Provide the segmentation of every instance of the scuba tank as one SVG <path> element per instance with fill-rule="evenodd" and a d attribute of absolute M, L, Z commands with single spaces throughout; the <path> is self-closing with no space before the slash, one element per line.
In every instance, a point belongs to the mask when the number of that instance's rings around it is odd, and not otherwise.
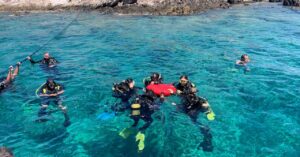
<path fill-rule="evenodd" d="M 141 113 L 141 105 L 137 103 L 133 104 L 131 106 L 131 116 L 139 116 Z"/>

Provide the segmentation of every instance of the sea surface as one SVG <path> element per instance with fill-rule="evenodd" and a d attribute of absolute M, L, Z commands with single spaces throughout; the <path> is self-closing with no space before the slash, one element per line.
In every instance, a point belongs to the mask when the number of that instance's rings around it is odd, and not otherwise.
<path fill-rule="evenodd" d="M 6 13 L 0 13 L 0 71 L 6 71 L 8 67 L 35 51 L 42 49 L 32 57 L 36 60 L 42 58 L 43 52 L 47 51 L 61 63 L 55 69 L 46 70 L 37 65 L 31 65 L 28 61 L 22 64 L 19 74 L 11 87 L 0 94 L 0 144 L 12 149 L 16 157 L 188 157 L 198 157 L 202 156 L 213 157 L 300 157 L 300 11 L 284 7 L 279 4 L 270 4 L 262 3 L 245 6 L 235 6 L 229 9 L 218 9 L 191 16 L 138 16 L 104 15 L 97 12 L 59 12 L 33 13 L 17 16 Z M 137 86 L 142 87 L 144 77 L 149 76 L 152 72 L 161 72 L 166 83 L 177 82 L 181 74 L 187 74 L 199 90 L 198 95 L 207 98 L 216 115 L 215 121 L 208 121 L 204 114 L 199 114 L 198 121 L 210 128 L 214 150 L 209 153 L 197 148 L 203 137 L 198 127 L 192 123 L 188 116 L 178 111 L 170 102 L 180 102 L 178 97 L 168 97 L 159 110 L 153 115 L 154 121 L 146 131 L 145 150 L 138 154 L 134 134 L 125 140 L 118 135 L 120 131 L 133 123 L 126 113 L 121 113 L 116 116 L 101 120 L 97 116 L 105 111 L 110 111 L 110 107 L 116 101 L 111 95 L 112 84 L 132 76 Z M 68 110 L 72 124 L 66 128 L 62 125 L 64 119 L 61 112 L 52 113 L 52 120 L 44 123 L 35 123 L 41 100 L 34 94 L 36 90 L 49 77 L 53 77 L 66 88 L 63 97 L 64 105 L 68 106 Z M 250 72 L 246 72 L 234 66 L 236 60 L 246 52 L 252 60 L 249 64 Z M 49 108 L 57 109 L 54 105 Z M 2 72 L 1 77 L 6 75 Z"/>

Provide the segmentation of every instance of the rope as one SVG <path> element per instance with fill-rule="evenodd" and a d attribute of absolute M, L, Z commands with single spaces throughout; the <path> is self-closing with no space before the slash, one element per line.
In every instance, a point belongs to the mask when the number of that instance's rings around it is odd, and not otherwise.
<path fill-rule="evenodd" d="M 69 23 L 59 32 L 52 38 L 47 41 L 36 50 L 32 53 L 29 55 L 28 56 L 30 57 L 34 55 L 38 52 L 55 39 L 59 36 L 63 34 L 73 23 L 73 22 L 77 20 L 80 14 L 80 11 L 79 11 L 75 18 Z M 21 64 L 27 60 L 27 55 L 25 59 L 24 57 L 24 59 L 20 61 Z M 7 72 L 7 70 L 3 70 L 5 71 L 0 72 L 0 75 L 2 75 Z M 17 64 L 13 65 L 16 66 L 16 65 Z"/>

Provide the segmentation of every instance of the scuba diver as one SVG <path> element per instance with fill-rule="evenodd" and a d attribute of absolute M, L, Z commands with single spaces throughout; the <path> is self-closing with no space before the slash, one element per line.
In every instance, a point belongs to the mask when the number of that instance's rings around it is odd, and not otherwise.
<path fill-rule="evenodd" d="M 134 120 L 134 122 L 130 128 L 125 128 L 118 134 L 124 138 L 126 138 L 131 134 L 137 131 L 136 137 L 136 141 L 138 141 L 138 151 L 141 152 L 144 148 L 145 134 L 144 134 L 146 129 L 152 124 L 153 120 L 154 119 L 150 116 L 155 112 L 153 111 L 159 109 L 159 106 L 155 104 L 155 101 L 154 94 L 150 91 L 142 95 L 137 96 L 134 102 L 131 106 L 131 111 L 130 118 Z M 144 121 L 145 122 L 143 126 L 137 129 L 136 128 L 138 124 L 140 119 Z"/>
<path fill-rule="evenodd" d="M 138 89 L 140 88 L 136 87 L 135 86 L 135 81 L 131 78 L 127 78 L 127 79 L 117 84 L 115 83 L 112 88 L 113 93 L 112 96 L 118 99 L 121 99 L 121 102 L 119 103 L 114 104 L 114 106 L 112 106 L 112 110 L 116 112 L 121 111 L 121 112 L 126 110 L 130 108 L 130 105 L 129 100 L 137 95 Z"/>
<path fill-rule="evenodd" d="M 6 77 L 0 78 L 0 92 L 1 92 L 9 86 L 18 74 L 19 73 L 19 69 L 21 64 L 19 61 L 16 65 L 16 67 L 14 71 L 13 66 L 10 66 L 9 69 L 8 73 Z"/>
<path fill-rule="evenodd" d="M 204 137 L 203 141 L 199 144 L 198 148 L 199 150 L 201 146 L 203 150 L 203 151 L 207 151 L 209 152 L 213 151 L 212 138 L 212 134 L 210 133 L 210 129 L 199 122 L 197 122 L 197 119 L 200 112 L 202 112 L 206 113 L 208 119 L 210 120 L 214 120 L 215 115 L 209 105 L 208 101 L 205 99 L 194 94 L 190 94 L 183 96 L 182 104 L 181 108 L 185 114 L 187 114 L 191 119 L 194 124 L 199 125 L 201 133 L 205 136 Z"/>
<path fill-rule="evenodd" d="M 29 55 L 27 58 L 32 64 L 39 63 L 42 65 L 46 65 L 48 67 L 54 67 L 59 63 L 53 56 L 52 58 L 48 52 L 45 52 L 44 54 L 44 58 L 38 61 L 34 61 Z"/>
<path fill-rule="evenodd" d="M 156 72 L 155 72 L 151 74 L 152 75 L 148 77 L 143 79 L 143 82 L 145 87 L 144 91 L 147 92 L 148 92 L 147 87 L 147 86 L 155 84 L 163 84 L 163 78 L 161 74 Z M 159 97 L 162 103 L 164 101 L 165 97 L 162 93 L 160 96 L 159 94 Z"/>
<path fill-rule="evenodd" d="M 175 86 L 177 90 L 177 94 L 180 95 L 186 95 L 196 93 L 197 91 L 196 87 L 193 83 L 189 81 L 188 76 L 184 75 L 180 76 L 180 78 L 179 83 L 175 84 Z"/>
<path fill-rule="evenodd" d="M 136 127 L 137 126 L 140 119 L 142 119 L 145 123 L 142 127 L 137 130 L 144 132 L 149 126 L 150 126 L 153 121 L 152 117 L 151 116 L 154 112 L 154 110 L 159 108 L 159 105 L 156 105 L 155 102 L 154 94 L 152 92 L 148 92 L 145 94 L 141 95 L 136 98 L 134 103 L 131 106 L 131 113 L 130 117 L 134 120 L 134 125 L 133 123 L 132 127 Z"/>
<path fill-rule="evenodd" d="M 246 66 L 248 62 L 249 64 L 250 60 L 250 59 L 248 55 L 247 54 L 243 54 L 241 57 L 241 59 L 236 61 L 236 65 L 239 65 Z"/>
<path fill-rule="evenodd" d="M 67 113 L 67 107 L 66 107 L 62 105 L 62 101 L 60 97 L 64 92 L 63 86 L 55 82 L 53 79 L 49 78 L 46 83 L 42 85 L 39 89 L 39 96 L 42 98 L 41 107 L 38 113 L 38 117 L 41 118 L 36 121 L 41 122 L 43 122 L 47 120 L 48 119 L 43 119 L 43 117 L 48 115 L 52 113 L 48 111 L 47 110 L 47 109 L 51 102 L 55 103 L 62 111 L 64 115 L 65 120 L 63 125 L 66 127 L 70 125 L 71 123 L 69 119 L 69 117 Z"/>
<path fill-rule="evenodd" d="M 250 71 L 250 69 L 247 65 L 250 61 L 250 59 L 248 55 L 247 54 L 243 54 L 240 59 L 241 60 L 237 60 L 235 65 L 236 65 L 237 68 L 244 67 L 244 72 Z"/>
<path fill-rule="evenodd" d="M 152 73 L 150 77 L 144 78 L 143 82 L 146 88 L 149 84 L 161 84 L 163 83 L 163 79 L 161 75 L 162 74 L 160 74 L 156 72 L 155 72 L 153 73 Z"/>

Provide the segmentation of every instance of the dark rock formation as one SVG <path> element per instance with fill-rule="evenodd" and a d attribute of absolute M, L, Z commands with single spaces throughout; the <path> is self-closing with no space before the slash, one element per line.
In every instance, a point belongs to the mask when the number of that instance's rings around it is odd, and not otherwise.
<path fill-rule="evenodd" d="M 286 6 L 295 6 L 299 7 L 300 5 L 300 0 L 283 0 L 283 5 Z"/>
<path fill-rule="evenodd" d="M 269 0 L 269 2 L 282 2 L 282 0 Z"/>
<path fill-rule="evenodd" d="M 227 2 L 230 4 L 237 4 L 243 2 L 243 0 L 228 0 Z"/>

